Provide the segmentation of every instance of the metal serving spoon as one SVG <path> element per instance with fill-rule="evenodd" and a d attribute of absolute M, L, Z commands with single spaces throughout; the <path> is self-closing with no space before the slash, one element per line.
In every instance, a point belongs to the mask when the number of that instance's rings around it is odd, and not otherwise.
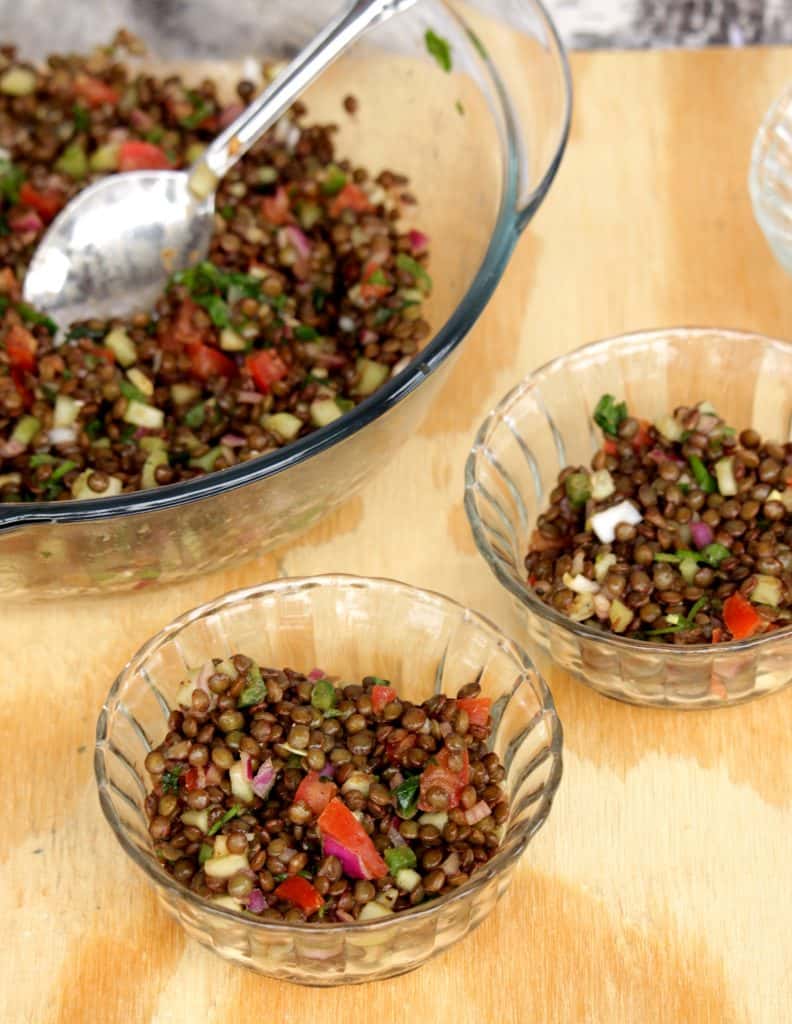
<path fill-rule="evenodd" d="M 350 9 L 335 18 L 246 110 L 210 144 L 200 159 L 185 171 L 146 170 L 111 175 L 83 190 L 60 212 L 43 237 L 26 274 L 23 287 L 25 301 L 51 317 L 62 329 L 79 320 L 125 315 L 152 308 L 171 274 L 206 257 L 213 227 L 214 193 L 220 180 L 325 69 L 372 26 L 408 9 L 417 0 L 355 0 Z"/>

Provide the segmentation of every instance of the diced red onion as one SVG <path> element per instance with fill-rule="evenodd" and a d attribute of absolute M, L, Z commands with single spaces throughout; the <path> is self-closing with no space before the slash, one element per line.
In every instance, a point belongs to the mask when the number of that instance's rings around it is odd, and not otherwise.
<path fill-rule="evenodd" d="M 266 759 L 260 766 L 256 774 L 251 780 L 251 784 L 254 794 L 261 799 L 266 799 L 276 779 L 276 772 L 270 760 Z"/>
<path fill-rule="evenodd" d="M 44 227 L 43 222 L 35 211 L 31 210 L 27 210 L 13 217 L 9 218 L 9 227 L 16 233 L 21 234 L 29 232 L 38 232 Z"/>
<path fill-rule="evenodd" d="M 348 877 L 358 879 L 366 879 L 370 877 L 366 872 L 358 856 L 332 837 L 324 835 L 322 839 L 322 845 L 324 856 L 336 856 L 341 863 L 343 871 Z"/>
<path fill-rule="evenodd" d="M 451 723 L 446 721 L 439 722 L 439 730 L 442 736 L 446 736 L 450 734 L 453 730 Z"/>
<path fill-rule="evenodd" d="M 392 847 L 398 847 L 407 845 L 406 841 L 399 831 L 398 826 L 399 818 L 394 818 L 391 823 L 388 830 L 387 835 Z"/>
<path fill-rule="evenodd" d="M 320 778 L 328 778 L 332 779 L 334 777 L 335 767 L 331 762 L 327 762 L 323 768 L 319 773 Z"/>
<path fill-rule="evenodd" d="M 289 225 L 284 229 L 291 244 L 301 259 L 306 260 L 310 258 L 312 247 L 310 240 L 301 229 L 293 225 Z"/>
<path fill-rule="evenodd" d="M 247 899 L 247 909 L 254 913 L 260 913 L 267 908 L 268 904 L 262 891 L 256 888 L 251 890 Z"/>
<path fill-rule="evenodd" d="M 136 440 L 152 434 L 157 433 L 157 431 L 151 428 L 142 427 L 138 427 L 133 436 Z"/>
<path fill-rule="evenodd" d="M 339 353 L 322 352 L 315 358 L 316 365 L 328 369 L 337 369 L 346 366 L 349 361 L 347 357 Z"/>
<path fill-rule="evenodd" d="M 702 521 L 690 522 L 690 531 L 693 542 L 698 549 L 702 549 L 713 542 L 714 538 L 714 534 L 710 525 Z"/>
<path fill-rule="evenodd" d="M 712 414 L 706 413 L 700 415 L 696 426 L 696 430 L 705 434 L 710 434 L 720 421 L 718 416 Z"/>
<path fill-rule="evenodd" d="M 390 789 L 393 790 L 405 780 L 400 772 L 396 771 L 393 775 L 390 780 Z"/>
<path fill-rule="evenodd" d="M 240 761 L 242 765 L 245 777 L 249 781 L 253 781 L 253 775 L 250 755 L 244 751 L 240 751 Z"/>
<path fill-rule="evenodd" d="M 429 237 L 424 233 L 415 229 L 411 229 L 408 234 L 411 249 L 414 255 L 418 255 L 426 251 L 429 244 Z"/>
<path fill-rule="evenodd" d="M 210 659 L 202 666 L 197 675 L 194 683 L 195 687 L 202 690 L 212 697 L 213 695 L 209 688 L 208 683 L 209 678 L 214 674 L 215 670 L 214 662 Z"/>
<path fill-rule="evenodd" d="M 652 459 L 655 463 L 660 464 L 664 462 L 672 462 L 681 465 L 685 465 L 684 460 L 672 453 L 667 452 L 660 448 L 653 448 L 648 453 L 648 457 Z"/>
<path fill-rule="evenodd" d="M 153 120 L 150 114 L 140 108 L 134 108 L 130 113 L 129 117 L 132 124 L 135 128 L 141 131 L 145 131 L 150 130 L 153 126 Z"/>
<path fill-rule="evenodd" d="M 199 788 L 206 788 L 206 786 L 216 786 L 220 784 L 222 777 L 220 770 L 213 763 L 209 763 L 205 770 L 205 784 Z M 201 770 L 199 769 L 199 774 Z"/>
<path fill-rule="evenodd" d="M 218 124 L 220 129 L 226 128 L 241 114 L 244 109 L 244 105 L 240 102 L 232 102 L 223 107 L 219 115 Z"/>
<path fill-rule="evenodd" d="M 594 608 L 597 618 L 604 620 L 608 618 L 610 609 L 611 601 L 607 596 L 601 593 L 599 593 L 594 595 L 593 601 L 594 603 Z"/>
<path fill-rule="evenodd" d="M 19 441 L 13 440 L 9 440 L 4 442 L 0 442 L 0 458 L 12 458 L 23 453 L 25 450 L 26 446 Z"/>
<path fill-rule="evenodd" d="M 254 404 L 258 404 L 262 399 L 262 394 L 256 391 L 241 390 L 237 392 L 237 400 L 243 403 Z"/>
<path fill-rule="evenodd" d="M 309 681 L 315 682 L 325 678 L 325 671 L 317 667 L 310 671 L 307 677 Z"/>
<path fill-rule="evenodd" d="M 481 800 L 475 804 L 469 809 L 464 812 L 466 823 L 471 826 L 475 825 L 491 814 L 491 810 L 486 801 Z"/>
<path fill-rule="evenodd" d="M 220 443 L 231 448 L 236 448 L 244 446 L 246 443 L 246 439 L 242 436 L 228 433 L 222 437 Z"/>
<path fill-rule="evenodd" d="M 336 909 L 336 917 L 340 920 L 346 923 L 354 923 L 356 919 L 355 919 L 353 915 L 348 912 L 341 909 Z"/>
<path fill-rule="evenodd" d="M 377 341 L 378 336 L 375 332 L 368 328 L 364 328 L 360 334 L 360 340 L 362 344 L 366 345 Z"/>

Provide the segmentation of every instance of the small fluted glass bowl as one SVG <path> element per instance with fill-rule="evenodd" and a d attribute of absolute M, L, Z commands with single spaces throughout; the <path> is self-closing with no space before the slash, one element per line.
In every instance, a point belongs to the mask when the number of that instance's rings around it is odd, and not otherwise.
<path fill-rule="evenodd" d="M 774 253 L 785 269 L 792 273 L 792 81 L 767 112 L 757 133 L 753 146 L 749 174 L 749 190 L 756 219 Z"/>
<path fill-rule="evenodd" d="M 561 776 L 562 731 L 550 693 L 526 654 L 486 619 L 444 597 L 392 581 L 345 576 L 324 576 L 277 581 L 226 595 L 178 618 L 142 647 L 118 676 L 98 717 L 95 769 L 102 809 L 120 845 L 153 884 L 164 907 L 192 937 L 225 958 L 277 979 L 319 986 L 372 981 L 410 971 L 462 938 L 483 920 L 509 885 L 517 859 L 546 819 Z M 148 751 L 161 740 L 181 682 L 190 668 L 241 651 L 265 665 L 286 666 L 306 672 L 318 665 L 344 679 L 358 680 L 369 673 L 393 680 L 402 695 L 419 702 L 438 692 L 453 694 L 464 684 L 478 679 L 483 694 L 493 699 L 491 746 L 504 762 L 510 810 L 503 842 L 497 854 L 450 896 L 380 921 L 350 924 L 299 924 L 261 920 L 211 904 L 174 881 L 154 856 L 143 805 L 149 780 L 143 764 Z"/>
<path fill-rule="evenodd" d="M 557 665 L 605 695 L 635 704 L 682 708 L 700 708 L 731 705 L 777 690 L 792 681 L 792 628 L 746 640 L 708 645 L 678 646 L 626 638 L 571 620 L 539 600 L 528 584 L 524 564 L 531 533 L 563 466 L 586 465 L 601 444 L 601 435 L 591 416 L 598 400 L 604 392 L 626 400 L 633 415 L 652 419 L 681 405 L 710 399 L 726 421 L 739 429 L 752 425 L 766 439 L 792 441 L 792 345 L 758 335 L 724 330 L 681 328 L 631 334 L 587 345 L 538 369 L 509 393 L 483 422 L 466 463 L 465 506 L 478 549 L 500 582 L 514 597 L 531 642 Z"/>

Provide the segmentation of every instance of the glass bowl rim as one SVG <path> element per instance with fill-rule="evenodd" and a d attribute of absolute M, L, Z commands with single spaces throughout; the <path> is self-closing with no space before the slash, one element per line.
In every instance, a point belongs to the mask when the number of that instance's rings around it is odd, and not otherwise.
<path fill-rule="evenodd" d="M 518 601 L 540 617 L 582 639 L 611 644 L 625 652 L 662 654 L 668 657 L 685 657 L 706 654 L 711 656 L 752 651 L 776 641 L 792 636 L 792 625 L 752 638 L 709 644 L 670 645 L 656 641 L 636 640 L 603 631 L 570 619 L 538 599 L 529 587 L 507 570 L 505 561 L 496 553 L 485 533 L 477 507 L 478 457 L 481 450 L 486 447 L 493 431 L 503 422 L 516 402 L 542 383 L 543 379 L 561 369 L 570 368 L 582 357 L 610 349 L 632 346 L 675 338 L 696 342 L 715 335 L 728 340 L 742 342 L 760 342 L 771 348 L 780 348 L 792 357 L 792 343 L 756 332 L 725 328 L 696 326 L 671 326 L 623 333 L 587 343 L 544 363 L 511 388 L 489 412 L 479 427 L 465 464 L 465 483 L 464 506 L 477 549 L 497 579 Z"/>
<path fill-rule="evenodd" d="M 359 934 L 383 931 L 397 923 L 424 921 L 451 905 L 473 897 L 490 880 L 501 874 L 519 858 L 530 841 L 547 820 L 562 776 L 563 728 L 550 690 L 543 676 L 523 647 L 482 614 L 441 593 L 388 578 L 335 573 L 298 577 L 287 577 L 233 590 L 185 612 L 169 622 L 134 653 L 117 675 L 103 703 L 97 720 L 94 753 L 94 773 L 102 812 L 116 839 L 135 865 L 145 873 L 157 888 L 166 890 L 172 898 L 185 901 L 196 909 L 237 925 L 243 924 L 259 931 L 292 932 L 300 935 Z M 178 883 L 160 867 L 153 855 L 143 855 L 131 841 L 108 794 L 109 780 L 105 767 L 105 749 L 110 747 L 110 734 L 107 729 L 109 712 L 119 706 L 121 692 L 129 677 L 141 668 L 158 649 L 192 623 L 211 614 L 221 612 L 239 602 L 274 593 L 289 593 L 318 587 L 365 588 L 372 586 L 404 592 L 413 600 L 428 604 L 441 604 L 462 615 L 464 621 L 473 623 L 498 637 L 498 647 L 509 651 L 535 677 L 540 705 L 534 716 L 548 717 L 550 724 L 549 755 L 554 761 L 534 818 L 508 850 L 501 849 L 464 884 L 451 894 L 432 901 L 429 905 L 405 910 L 386 918 L 365 922 L 318 923 L 257 920 L 237 911 L 213 904 Z"/>
<path fill-rule="evenodd" d="M 571 131 L 572 81 L 567 54 L 556 25 L 542 0 L 522 0 L 538 14 L 547 32 L 548 44 L 558 61 L 563 83 L 563 115 L 556 147 L 540 179 L 532 189 L 526 208 L 521 213 L 518 199 L 522 142 L 519 123 L 502 76 L 486 51 L 473 41 L 477 38 L 463 17 L 449 6 L 449 0 L 438 0 L 469 38 L 490 77 L 505 132 L 505 149 L 501 200 L 488 245 L 471 282 L 445 322 L 429 342 L 402 371 L 344 416 L 292 443 L 244 463 L 186 481 L 110 497 L 65 501 L 0 503 L 0 528 L 11 529 L 35 523 L 57 524 L 104 520 L 129 514 L 161 511 L 213 497 L 267 478 L 303 462 L 351 436 L 381 416 L 414 391 L 456 349 L 477 320 L 497 286 L 522 228 L 538 209 L 555 177 Z"/>

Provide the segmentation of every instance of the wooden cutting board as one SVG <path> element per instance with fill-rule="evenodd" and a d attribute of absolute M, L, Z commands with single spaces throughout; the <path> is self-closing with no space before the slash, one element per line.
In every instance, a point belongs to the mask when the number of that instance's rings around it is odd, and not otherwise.
<path fill-rule="evenodd" d="M 753 329 L 792 339 L 792 282 L 775 263 L 752 218 L 745 184 L 751 141 L 761 115 L 792 73 L 792 50 L 574 55 L 576 111 L 569 151 L 549 198 L 519 246 L 499 290 L 469 339 L 434 413 L 388 469 L 337 514 L 277 556 L 189 584 L 124 596 L 2 609 L 1 730 L 5 802 L 0 911 L 7 937 L 0 963 L 0 1022 L 47 1024 L 185 1022 L 427 1021 L 466 1024 L 585 1022 L 589 1024 L 773 1024 L 792 1020 L 792 758 L 792 689 L 761 702 L 721 712 L 684 714 L 636 709 L 607 701 L 556 673 L 549 677 L 565 727 L 565 776 L 549 821 L 525 854 L 508 896 L 474 936 L 419 971 L 395 980 L 344 990 L 308 990 L 280 984 L 227 965 L 183 936 L 120 850 L 100 815 L 93 779 L 92 748 L 96 713 L 115 673 L 135 649 L 173 616 L 224 591 L 277 575 L 340 571 L 392 576 L 447 592 L 514 629 L 509 601 L 474 549 L 462 507 L 462 468 L 476 426 L 499 397 L 529 369 L 588 340 L 632 329 L 679 324 L 704 324 Z"/>

